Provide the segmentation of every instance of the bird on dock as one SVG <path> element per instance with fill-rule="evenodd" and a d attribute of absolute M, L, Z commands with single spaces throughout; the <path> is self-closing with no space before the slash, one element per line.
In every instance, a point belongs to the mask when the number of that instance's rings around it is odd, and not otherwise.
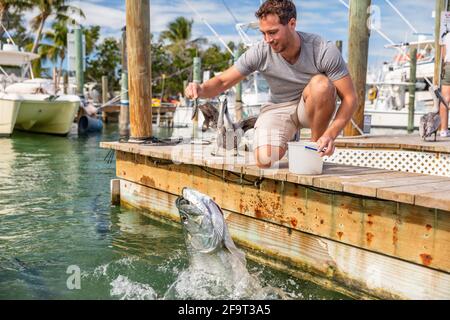
<path fill-rule="evenodd" d="M 439 115 L 439 111 L 437 112 L 431 112 L 424 115 L 420 118 L 419 130 L 419 134 L 421 138 L 425 141 L 427 141 L 426 138 L 432 136 L 434 133 L 434 141 L 436 141 L 436 135 L 441 123 L 441 120 Z"/>
<path fill-rule="evenodd" d="M 210 128 L 216 129 L 217 127 L 217 123 L 219 116 L 219 112 L 217 108 L 212 104 L 208 102 L 198 106 L 199 109 L 202 113 L 204 117 L 204 121 L 202 125 L 202 132 L 206 131 Z"/>
<path fill-rule="evenodd" d="M 440 91 L 438 87 L 433 85 L 429 89 L 432 95 L 435 107 L 437 111 L 428 113 L 424 115 L 420 118 L 419 130 L 419 134 L 421 138 L 425 141 L 427 141 L 426 138 L 431 137 L 434 133 L 434 141 L 436 141 L 437 132 L 439 129 L 441 123 L 441 119 L 439 114 L 440 102 L 448 109 L 448 104 L 442 96 Z"/>
<path fill-rule="evenodd" d="M 227 95 L 223 95 L 219 97 L 219 113 L 217 122 L 216 145 L 216 150 L 211 153 L 214 156 L 226 155 L 219 153 L 219 149 L 228 150 L 234 150 L 233 156 L 239 155 L 238 150 L 239 145 L 246 131 L 254 128 L 257 118 L 256 116 L 253 116 L 235 123 L 231 119 L 228 109 L 227 104 Z M 225 122 L 225 118 L 227 119 L 228 125 Z"/>

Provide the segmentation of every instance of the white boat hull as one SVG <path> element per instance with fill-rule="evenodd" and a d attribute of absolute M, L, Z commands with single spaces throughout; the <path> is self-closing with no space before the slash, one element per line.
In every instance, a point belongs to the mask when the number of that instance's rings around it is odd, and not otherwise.
<path fill-rule="evenodd" d="M 0 96 L 0 136 L 9 136 L 12 134 L 16 121 L 18 114 L 20 109 L 21 101 L 17 96 L 9 94 L 4 94 Z"/>
<path fill-rule="evenodd" d="M 383 111 L 366 109 L 365 115 L 371 115 L 371 127 L 380 128 L 407 128 L 408 124 L 408 111 L 397 111 L 393 110 L 389 111 Z M 414 127 L 417 128 L 419 127 L 420 119 L 426 112 L 424 111 L 416 111 L 414 118 Z"/>
<path fill-rule="evenodd" d="M 75 117 L 79 109 L 80 101 L 78 97 L 74 96 L 61 96 L 53 101 L 48 101 L 49 95 L 24 95 L 17 118 L 15 125 L 15 129 L 32 132 L 62 135 L 68 135 Z"/>

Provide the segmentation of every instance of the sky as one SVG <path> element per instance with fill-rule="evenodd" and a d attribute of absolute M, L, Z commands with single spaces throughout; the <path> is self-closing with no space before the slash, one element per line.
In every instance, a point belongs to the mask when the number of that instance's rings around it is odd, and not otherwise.
<path fill-rule="evenodd" d="M 212 26 L 225 42 L 232 41 L 239 42 L 240 38 L 235 28 L 236 20 L 241 23 L 255 21 L 254 13 L 260 5 L 261 0 L 150 0 L 150 7 L 151 31 L 157 38 L 160 32 L 166 28 L 169 23 L 179 16 L 183 16 L 189 19 L 194 19 L 193 30 L 193 38 L 205 37 L 212 43 L 220 43 L 213 33 L 189 7 L 185 2 L 188 1 L 197 12 Z M 396 7 L 418 32 L 429 33 L 431 38 L 434 31 L 434 22 L 433 13 L 435 1 L 429 0 L 372 0 L 372 12 L 382 32 L 394 42 L 413 41 L 417 39 L 412 30 L 397 14 L 388 2 Z M 340 40 L 344 41 L 343 50 L 344 57 L 347 61 L 348 31 L 348 10 L 345 5 L 350 0 L 295 0 L 297 11 L 297 30 L 319 34 L 325 39 L 333 41 Z M 102 30 L 102 38 L 113 36 L 119 38 L 121 29 L 125 24 L 125 0 L 70 0 L 73 4 L 81 7 L 87 18 L 81 22 L 85 25 L 100 25 Z M 369 47 L 369 67 L 375 68 L 385 61 L 389 61 L 397 53 L 392 49 L 383 48 L 388 42 L 377 33 L 372 30 Z M 34 13 L 28 12 L 25 17 L 30 18 Z M 260 35 L 255 32 L 255 39 L 261 39 Z"/>

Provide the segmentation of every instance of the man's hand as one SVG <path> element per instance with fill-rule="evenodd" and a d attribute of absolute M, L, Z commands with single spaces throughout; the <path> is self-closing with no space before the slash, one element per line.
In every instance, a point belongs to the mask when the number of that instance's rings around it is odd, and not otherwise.
<path fill-rule="evenodd" d="M 331 156 L 334 153 L 335 149 L 335 143 L 333 138 L 329 136 L 325 135 L 324 135 L 317 140 L 318 148 L 319 153 L 321 157 L 327 156 Z"/>
<path fill-rule="evenodd" d="M 185 90 L 185 97 L 189 99 L 198 99 L 202 92 L 202 88 L 200 84 L 191 82 L 192 83 L 189 83 Z"/>

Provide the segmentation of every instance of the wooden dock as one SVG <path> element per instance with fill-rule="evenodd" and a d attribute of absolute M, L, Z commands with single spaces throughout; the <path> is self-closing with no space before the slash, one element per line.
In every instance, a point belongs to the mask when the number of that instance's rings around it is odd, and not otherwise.
<path fill-rule="evenodd" d="M 424 141 L 416 134 L 409 135 L 405 134 L 403 135 L 372 135 L 361 137 L 343 137 L 336 140 L 337 147 L 346 148 L 357 148 L 380 149 L 402 150 L 426 152 L 445 153 L 450 153 L 450 137 L 443 138 L 438 136 L 436 141 Z"/>
<path fill-rule="evenodd" d="M 173 105 L 164 105 L 162 106 L 152 106 L 152 123 L 156 124 L 158 127 L 163 126 L 169 127 L 173 127 L 174 123 L 173 122 L 174 113 L 177 107 Z M 118 122 L 120 110 L 120 105 L 111 105 L 103 108 L 102 111 L 106 118 L 106 122 Z"/>
<path fill-rule="evenodd" d="M 184 187 L 191 187 L 209 195 L 223 208 L 229 228 L 234 240 L 247 251 L 248 257 L 333 289 L 360 297 L 415 299 L 450 299 L 450 178 L 377 169 L 330 164 L 325 164 L 323 175 L 312 176 L 291 174 L 288 170 L 286 160 L 282 160 L 279 169 L 262 170 L 255 166 L 252 154 L 246 153 L 241 157 L 214 157 L 210 155 L 213 147 L 187 144 L 161 147 L 112 142 L 104 142 L 101 147 L 116 150 L 116 168 L 118 180 L 113 181 L 113 195 L 121 204 L 141 208 L 152 215 L 178 221 L 178 214 L 174 201 Z"/>

